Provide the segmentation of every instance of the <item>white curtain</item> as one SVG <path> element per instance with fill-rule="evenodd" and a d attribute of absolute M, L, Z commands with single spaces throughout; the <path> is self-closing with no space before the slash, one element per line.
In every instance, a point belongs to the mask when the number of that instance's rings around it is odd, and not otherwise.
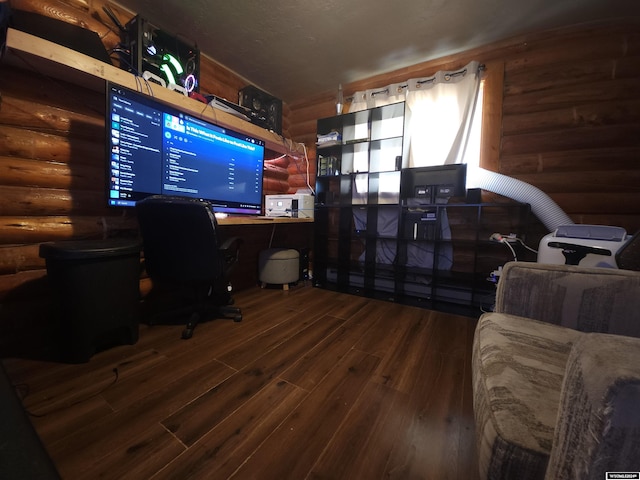
<path fill-rule="evenodd" d="M 480 84 L 480 64 L 474 60 L 460 70 L 450 71 L 440 71 L 430 77 L 411 79 L 404 83 L 392 84 L 382 88 L 355 92 L 349 112 L 353 112 L 403 101 L 406 101 L 407 130 L 404 135 L 405 149 L 408 153 L 404 161 L 403 167 L 415 167 L 461 163 L 465 163 L 465 154 Z"/>
<path fill-rule="evenodd" d="M 353 97 L 349 112 L 354 112 L 378 107 L 394 103 L 406 101 L 407 84 L 392 84 L 382 88 L 356 92 Z"/>
<path fill-rule="evenodd" d="M 471 62 L 462 69 L 455 71 L 440 71 L 431 77 L 412 79 L 402 84 L 395 84 L 372 90 L 355 92 L 349 112 L 353 112 L 397 102 L 406 101 L 405 115 L 409 115 L 404 140 L 403 168 L 460 163 L 467 163 L 467 188 L 481 188 L 531 205 L 534 213 L 551 232 L 561 225 L 573 224 L 571 218 L 545 193 L 533 186 L 504 175 L 479 168 L 479 125 L 472 125 L 474 120 L 481 120 L 475 113 L 479 95 L 481 78 L 479 62 Z M 470 136 L 475 135 L 475 148 L 467 148 Z"/>
<path fill-rule="evenodd" d="M 382 88 L 355 92 L 349 113 L 405 101 L 406 129 L 404 133 L 404 143 L 403 168 L 441 165 L 459 163 L 466 163 L 465 153 L 470 135 L 480 86 L 480 64 L 474 61 L 457 71 L 440 71 L 430 77 L 411 79 L 404 83 L 392 84 Z M 407 266 L 434 268 L 434 244 L 427 242 L 408 245 Z M 449 270 L 453 263 L 453 250 L 451 245 L 442 244 L 440 248 L 437 265 L 439 270 Z M 446 210 L 442 209 L 439 221 L 440 239 L 451 239 L 451 233 Z M 391 252 L 377 247 L 377 262 L 392 264 L 396 255 L 395 246 Z M 473 154 L 478 156 L 478 150 L 474 149 Z M 477 166 L 477 158 L 472 162 Z M 356 224 L 358 218 L 355 211 Z"/>

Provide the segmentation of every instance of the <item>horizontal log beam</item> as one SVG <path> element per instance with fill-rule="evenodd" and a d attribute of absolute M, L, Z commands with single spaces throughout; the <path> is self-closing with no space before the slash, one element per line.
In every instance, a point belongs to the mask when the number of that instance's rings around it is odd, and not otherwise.
<path fill-rule="evenodd" d="M 87 138 L 93 141 L 104 141 L 105 134 L 104 127 L 104 116 L 89 116 L 52 106 L 34 102 L 33 100 L 13 98 L 4 95 L 0 112 L 0 124 L 60 135 Z"/>
<path fill-rule="evenodd" d="M 633 170 L 638 166 L 637 158 L 640 158 L 640 146 L 627 148 L 607 148 L 550 152 L 545 152 L 507 156 L 503 156 L 500 160 L 500 172 L 507 175 L 514 175 L 547 172 L 555 172 L 565 174 L 578 171 L 625 170 Z"/>
<path fill-rule="evenodd" d="M 71 165 L 67 163 L 20 158 L 16 157 L 0 156 L 0 177 L 3 185 L 12 186 L 69 189 L 90 189 L 105 184 L 105 166 L 96 161 L 92 165 L 82 164 Z"/>
<path fill-rule="evenodd" d="M 32 244 L 30 245 L 12 245 L 0 246 L 0 275 L 12 274 L 30 270 L 42 269 L 45 268 L 45 260 L 39 256 L 39 244 Z"/>
<path fill-rule="evenodd" d="M 29 244 L 50 241 L 67 240 L 81 238 L 98 238 L 125 231 L 137 231 L 138 227 L 137 220 L 132 217 L 127 218 L 121 217 L 71 216 L 40 216 L 12 217 L 2 216 L 0 220 L 0 244 Z"/>
<path fill-rule="evenodd" d="M 0 186 L 0 198 L 4 199 L 0 206 L 0 216 L 18 216 L 73 215 L 106 214 L 107 210 L 103 192 L 80 190 L 56 189 L 33 187 Z"/>
<path fill-rule="evenodd" d="M 41 280 L 46 276 L 46 270 L 33 270 L 29 271 L 21 272 L 9 275 L 0 275 L 0 301 L 5 301 L 10 300 L 10 297 L 19 297 L 20 293 L 18 289 L 29 283 Z"/>
<path fill-rule="evenodd" d="M 3 125 L 0 125 L 0 156 L 6 156 L 49 161 L 57 161 L 72 164 L 78 163 L 104 165 L 105 149 L 104 142 L 98 142 L 77 138 L 73 138 Z"/>
<path fill-rule="evenodd" d="M 504 99 L 503 110 L 504 115 L 520 114 L 557 109 L 563 107 L 569 107 L 581 104 L 593 104 L 598 102 L 615 101 L 627 98 L 635 99 L 640 98 L 640 87 L 636 78 L 583 83 L 579 86 L 571 85 L 514 95 L 505 95 Z"/>
<path fill-rule="evenodd" d="M 528 133 L 545 132 L 562 129 L 609 125 L 640 124 L 640 98 L 621 100 L 607 102 L 601 102 L 594 104 L 587 104 L 531 113 L 504 115 L 503 133 L 506 136 Z"/>
<path fill-rule="evenodd" d="M 593 215 L 621 215 L 640 216 L 640 206 L 638 203 L 639 192 L 620 192 L 616 193 L 608 192 L 594 192 L 586 193 L 582 192 L 572 193 L 551 193 L 551 198 L 557 203 L 562 206 L 564 211 L 571 215 L 580 215 L 584 214 Z"/>
<path fill-rule="evenodd" d="M 548 173 L 517 175 L 515 178 L 533 185 L 549 194 L 560 193 L 580 193 L 584 194 L 613 192 L 618 193 L 634 193 L 640 196 L 640 170 L 592 171 L 573 172 L 565 175 L 554 173 Z M 640 202 L 638 207 L 640 211 Z"/>
<path fill-rule="evenodd" d="M 502 155 L 514 155 L 575 150 L 587 150 L 609 148 L 636 148 L 640 146 L 640 124 L 635 125 L 584 127 L 570 129 L 556 130 L 548 132 L 503 136 L 502 145 Z"/>

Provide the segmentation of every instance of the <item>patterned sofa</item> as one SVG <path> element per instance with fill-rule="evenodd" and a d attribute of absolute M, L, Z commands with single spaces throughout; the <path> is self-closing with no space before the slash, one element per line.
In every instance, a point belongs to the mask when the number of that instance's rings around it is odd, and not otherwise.
<path fill-rule="evenodd" d="M 480 474 L 481 479 L 554 480 L 567 479 L 604 479 L 606 472 L 640 472 L 640 337 L 640 276 L 640 272 L 614 269 L 516 262 L 505 265 L 498 287 L 495 312 L 487 313 L 480 318 L 475 334 L 473 352 L 473 377 L 474 407 Z"/>

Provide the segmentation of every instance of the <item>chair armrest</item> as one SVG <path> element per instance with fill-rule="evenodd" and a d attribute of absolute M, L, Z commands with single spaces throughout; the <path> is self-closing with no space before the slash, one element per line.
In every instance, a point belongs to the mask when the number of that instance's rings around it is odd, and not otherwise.
<path fill-rule="evenodd" d="M 495 311 L 539 320 L 587 332 L 609 333 L 640 337 L 640 323 L 637 319 L 640 311 L 640 272 L 598 267 L 591 267 L 523 262 L 510 262 L 505 265 L 498 285 Z"/>
<path fill-rule="evenodd" d="M 553 443 L 545 479 L 604 478 L 607 471 L 638 471 L 637 453 L 640 449 L 640 408 L 640 339 L 607 334 L 585 334 L 573 346 L 568 359 L 560 397 L 560 402 Z"/>
<path fill-rule="evenodd" d="M 229 237 L 218 247 L 219 251 L 223 254 L 226 263 L 236 262 L 238 260 L 240 247 L 244 241 L 238 237 Z"/>

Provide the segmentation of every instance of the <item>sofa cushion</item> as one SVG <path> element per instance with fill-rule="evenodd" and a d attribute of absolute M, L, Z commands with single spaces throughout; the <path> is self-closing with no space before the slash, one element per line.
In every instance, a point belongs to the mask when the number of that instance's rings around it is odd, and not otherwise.
<path fill-rule="evenodd" d="M 581 334 L 574 330 L 526 318 L 500 313 L 487 313 L 479 319 L 474 339 L 473 356 L 474 408 L 478 440 L 478 450 L 481 478 L 496 479 L 543 479 L 551 450 L 563 376 L 571 347 Z"/>
<path fill-rule="evenodd" d="M 640 309 L 640 275 L 636 272 L 610 268 L 558 265 L 524 262 L 510 262 L 505 265 L 498 286 L 495 311 L 535 319 L 585 332 L 611 333 L 621 335 L 640 337 L 640 324 L 637 320 L 637 313 Z"/>
<path fill-rule="evenodd" d="M 606 471 L 625 472 L 638 472 L 640 452 L 640 354 L 640 339 L 609 334 L 584 334 L 573 346 L 568 359 L 559 406 L 560 413 L 555 430 L 554 446 L 550 457 L 546 480 L 579 479 L 602 479 Z"/>

